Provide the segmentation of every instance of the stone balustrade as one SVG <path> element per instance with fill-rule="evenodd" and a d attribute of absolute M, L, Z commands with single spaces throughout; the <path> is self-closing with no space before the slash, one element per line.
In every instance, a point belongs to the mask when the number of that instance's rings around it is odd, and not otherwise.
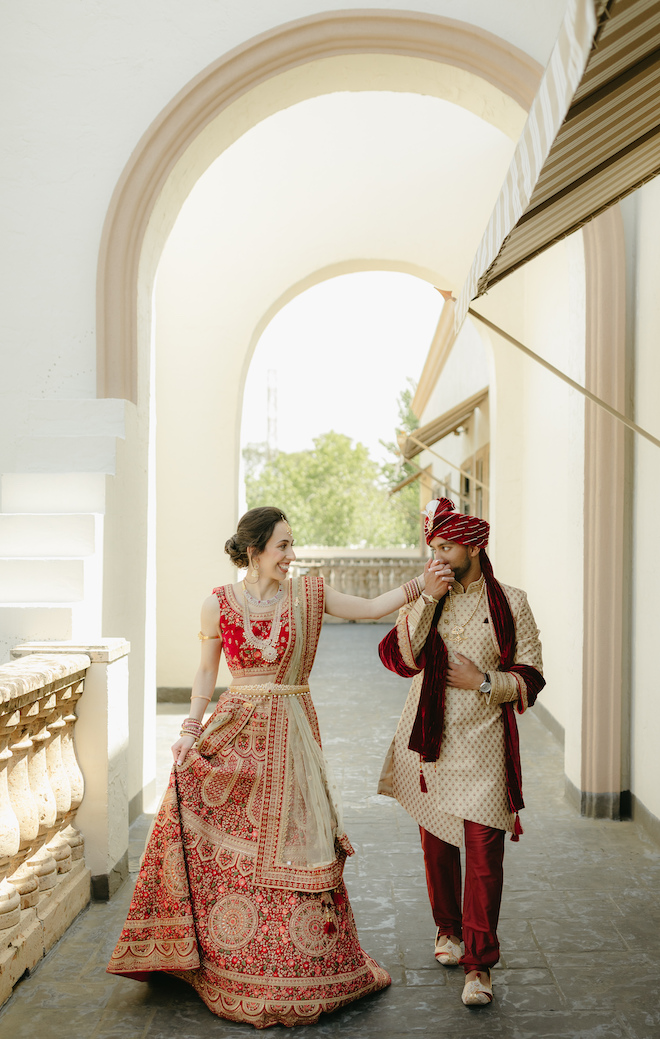
<path fill-rule="evenodd" d="M 317 556 L 305 553 L 303 557 L 297 559 L 292 569 L 294 577 L 304 572 L 320 576 L 337 591 L 363 597 L 372 598 L 403 584 L 422 573 L 425 560 L 418 558 L 386 556 L 379 557 L 363 556 L 348 556 L 328 557 L 321 554 Z M 393 623 L 396 618 L 396 612 L 381 619 L 381 622 Z M 325 622 L 335 622 L 339 620 L 325 615 Z"/>
<path fill-rule="evenodd" d="M 90 658 L 82 652 L 66 654 L 33 654 L 0 666 L 0 1004 L 8 997 L 15 982 L 41 959 L 90 899 L 90 870 L 85 866 L 83 837 L 75 826 L 76 812 L 83 799 L 84 781 L 76 756 L 74 742 L 77 703 L 82 696 Z"/>

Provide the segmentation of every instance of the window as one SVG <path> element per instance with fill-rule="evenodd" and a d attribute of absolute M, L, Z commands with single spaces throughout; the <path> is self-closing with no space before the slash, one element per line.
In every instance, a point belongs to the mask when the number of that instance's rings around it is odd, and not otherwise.
<path fill-rule="evenodd" d="M 459 509 L 462 513 L 475 515 L 488 520 L 489 502 L 488 488 L 489 478 L 489 445 L 485 445 L 463 462 L 462 467 L 463 472 L 460 476 L 460 500 Z"/>

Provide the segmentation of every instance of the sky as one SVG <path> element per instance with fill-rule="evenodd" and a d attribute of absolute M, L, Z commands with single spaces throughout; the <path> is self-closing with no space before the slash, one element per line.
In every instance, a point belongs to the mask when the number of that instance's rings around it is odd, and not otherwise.
<path fill-rule="evenodd" d="M 373 459 L 380 461 L 389 457 L 378 440 L 394 440 L 398 419 L 397 399 L 410 378 L 418 380 L 436 328 L 443 300 L 434 287 L 414 276 L 392 272 L 360 272 L 327 280 L 297 296 L 274 317 L 257 344 L 246 382 L 242 426 L 242 444 L 267 441 L 268 377 L 276 387 L 276 447 L 286 453 L 313 448 L 313 437 L 334 430 L 366 445 Z"/>

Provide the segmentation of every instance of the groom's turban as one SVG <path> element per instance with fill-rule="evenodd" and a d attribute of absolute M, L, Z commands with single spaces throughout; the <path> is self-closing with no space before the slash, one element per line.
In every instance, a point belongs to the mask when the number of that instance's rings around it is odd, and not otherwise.
<path fill-rule="evenodd" d="M 454 504 L 450 499 L 444 498 L 431 500 L 426 508 L 425 529 L 426 541 L 428 545 L 434 537 L 441 536 L 446 540 L 466 546 L 474 545 L 482 548 L 487 545 L 489 534 L 489 523 L 477 517 L 456 512 Z"/>

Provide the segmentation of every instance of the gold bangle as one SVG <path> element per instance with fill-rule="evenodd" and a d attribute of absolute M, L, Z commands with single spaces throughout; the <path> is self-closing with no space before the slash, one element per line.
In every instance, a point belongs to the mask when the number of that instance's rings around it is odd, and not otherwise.
<path fill-rule="evenodd" d="M 419 597 L 421 590 L 417 578 L 413 578 L 401 586 L 405 596 L 407 605 L 413 602 Z"/>
<path fill-rule="evenodd" d="M 218 639 L 222 637 L 219 635 L 212 635 L 214 636 L 204 634 L 200 631 L 197 636 L 200 641 L 205 640 L 214 639 Z"/>

